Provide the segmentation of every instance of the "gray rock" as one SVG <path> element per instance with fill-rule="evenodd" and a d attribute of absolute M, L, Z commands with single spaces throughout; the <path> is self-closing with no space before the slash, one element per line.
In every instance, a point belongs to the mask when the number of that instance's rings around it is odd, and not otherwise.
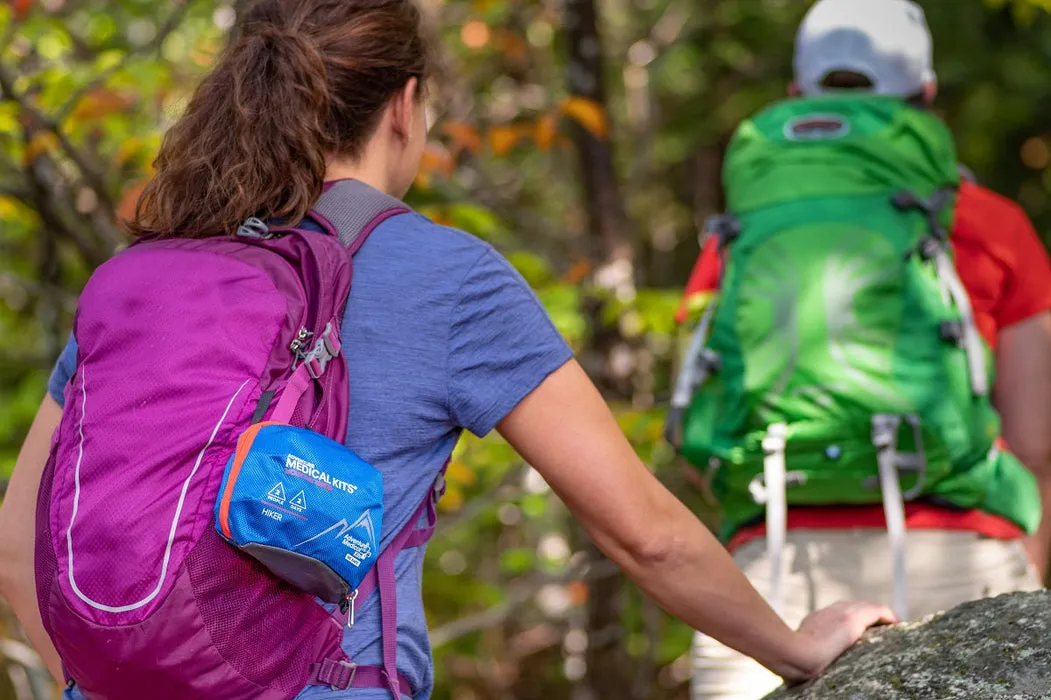
<path fill-rule="evenodd" d="M 1051 592 L 1034 593 L 1017 593 L 966 603 L 949 611 L 919 621 L 869 630 L 860 642 L 841 657 L 822 677 L 803 685 L 776 691 L 765 699 L 769 700 L 1051 700 Z"/>

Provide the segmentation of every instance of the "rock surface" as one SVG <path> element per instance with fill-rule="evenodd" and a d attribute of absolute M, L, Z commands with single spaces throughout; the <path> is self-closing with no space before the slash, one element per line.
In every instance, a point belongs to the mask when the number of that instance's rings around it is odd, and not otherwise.
<path fill-rule="evenodd" d="M 968 603 L 921 621 L 869 630 L 863 639 L 842 657 L 820 679 L 792 688 L 783 688 L 766 697 L 769 700 L 1051 700 L 1051 591 L 1034 593 L 1016 593 Z"/>

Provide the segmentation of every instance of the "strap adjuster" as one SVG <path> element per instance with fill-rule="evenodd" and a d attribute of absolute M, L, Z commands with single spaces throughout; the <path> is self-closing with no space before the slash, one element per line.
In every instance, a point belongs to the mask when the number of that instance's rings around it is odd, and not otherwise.
<path fill-rule="evenodd" d="M 322 341 L 327 352 L 333 357 L 338 356 L 341 352 L 341 342 L 331 323 L 329 323 L 326 327 L 322 335 Z"/>
<path fill-rule="evenodd" d="M 346 689 L 352 687 L 356 676 L 358 667 L 356 663 L 347 661 L 341 661 L 339 663 L 341 667 L 348 669 L 349 673 L 345 686 L 338 688 L 333 686 L 334 690 Z"/>
<path fill-rule="evenodd" d="M 316 677 L 320 684 L 327 685 L 333 690 L 346 690 L 352 687 L 357 676 L 358 665 L 352 661 L 342 660 L 326 659 L 321 664 Z"/>
<path fill-rule="evenodd" d="M 319 380 L 326 368 L 328 358 L 310 357 L 304 362 L 308 373 L 313 380 Z"/>

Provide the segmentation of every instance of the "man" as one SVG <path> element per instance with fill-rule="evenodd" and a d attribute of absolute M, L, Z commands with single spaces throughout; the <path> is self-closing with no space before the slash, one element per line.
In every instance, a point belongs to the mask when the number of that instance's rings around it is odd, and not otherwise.
<path fill-rule="evenodd" d="M 861 598 L 890 603 L 897 593 L 913 619 L 980 597 L 1039 588 L 1046 574 L 1051 544 L 1051 518 L 1045 516 L 1031 536 L 1013 520 L 977 507 L 961 507 L 933 498 L 904 499 L 901 560 L 891 544 L 893 510 L 879 504 L 859 504 L 787 505 L 781 533 L 767 532 L 773 501 L 767 501 L 766 514 L 722 533 L 736 560 L 759 590 L 767 593 L 790 625 L 797 624 L 808 612 L 839 598 Z M 965 174 L 959 184 L 948 241 L 957 274 L 965 289 L 977 331 L 995 354 L 995 380 L 990 397 L 1003 422 L 999 449 L 1009 449 L 1033 473 L 1045 514 L 1051 512 L 1051 345 L 1051 264 L 1030 222 L 1018 206 L 976 184 Z M 921 8 L 907 0 L 819 0 L 806 15 L 796 39 L 795 77 L 788 94 L 805 99 L 854 91 L 892 96 L 923 110 L 934 102 L 937 85 L 932 63 L 931 37 Z M 693 700 L 755 700 L 779 685 L 778 680 L 752 661 L 700 634 L 695 639 Z M 733 236 L 709 236 L 687 287 L 687 301 L 708 299 L 719 287 L 726 257 L 745 252 L 733 247 Z M 793 453 L 781 440 L 781 480 L 793 469 Z M 772 484 L 758 479 L 757 504 Z M 839 445 L 826 448 L 828 460 L 840 459 Z M 896 567 L 902 569 L 901 592 L 895 584 Z M 726 404 L 715 407 L 712 412 L 725 416 Z M 687 319 L 690 303 L 680 311 L 680 320 Z M 984 482 L 996 488 L 995 476 Z M 783 273 L 766 267 L 772 277 Z M 718 362 L 708 369 L 720 372 Z"/>

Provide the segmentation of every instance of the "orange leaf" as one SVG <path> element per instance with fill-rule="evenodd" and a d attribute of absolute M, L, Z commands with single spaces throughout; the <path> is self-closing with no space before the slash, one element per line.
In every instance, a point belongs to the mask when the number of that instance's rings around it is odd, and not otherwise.
<path fill-rule="evenodd" d="M 442 131 L 452 139 L 454 143 L 461 146 L 471 152 L 478 152 L 482 147 L 482 141 L 481 137 L 476 129 L 470 125 L 462 122 L 454 121 L 443 122 Z"/>
<path fill-rule="evenodd" d="M 587 602 L 589 592 L 588 585 L 581 581 L 572 581 L 566 584 L 566 591 L 572 605 L 579 606 Z"/>
<path fill-rule="evenodd" d="M 592 271 L 593 267 L 590 261 L 586 259 L 581 259 L 574 263 L 568 271 L 563 275 L 563 281 L 567 284 L 578 284 L 588 276 Z"/>
<path fill-rule="evenodd" d="M 40 155 L 55 151 L 58 147 L 58 141 L 57 137 L 53 132 L 47 131 L 43 131 L 35 134 L 30 140 L 23 153 L 23 160 L 25 164 L 32 164 Z"/>
<path fill-rule="evenodd" d="M 545 114 L 539 118 L 535 125 L 533 137 L 538 147 L 542 150 L 549 150 L 555 141 L 557 122 L 554 114 Z"/>
<path fill-rule="evenodd" d="M 13 0 L 11 4 L 14 12 L 14 17 L 17 22 L 25 18 L 31 8 L 33 0 Z"/>
<path fill-rule="evenodd" d="M 519 129 L 514 126 L 499 126 L 491 129 L 488 134 L 488 138 L 489 144 L 495 155 L 499 156 L 506 155 L 519 141 L 521 134 Z"/>
<path fill-rule="evenodd" d="M 514 61 L 522 61 L 529 57 L 529 46 L 523 39 L 508 31 L 503 29 L 494 31 L 496 43 L 502 53 L 508 58 Z"/>
<path fill-rule="evenodd" d="M 137 203 L 142 193 L 146 186 L 147 182 L 143 181 L 128 188 L 122 196 L 118 205 L 118 216 L 124 220 L 130 220 L 134 219 Z"/>
<path fill-rule="evenodd" d="M 79 101 L 71 114 L 71 119 L 82 122 L 97 119 L 104 116 L 124 111 L 132 105 L 134 100 L 127 95 L 110 89 L 102 88 L 86 93 Z"/>
<path fill-rule="evenodd" d="M 440 226 L 452 227 L 453 223 L 452 220 L 447 216 L 444 210 L 436 210 L 429 213 L 428 216 L 432 222 Z"/>
<path fill-rule="evenodd" d="M 420 170 L 417 174 L 414 180 L 414 186 L 421 190 L 430 190 L 433 184 L 433 179 L 430 174 Z"/>
<path fill-rule="evenodd" d="M 560 106 L 562 113 L 574 119 L 598 139 L 605 139 L 608 133 L 608 122 L 603 108 L 593 100 L 578 96 L 572 96 L 563 100 Z"/>
<path fill-rule="evenodd" d="M 461 29 L 461 40 L 465 46 L 474 49 L 478 49 L 482 48 L 489 43 L 491 34 L 488 26 L 483 22 L 479 20 L 473 20 L 464 24 Z"/>
<path fill-rule="evenodd" d="M 449 151 L 439 144 L 431 142 L 427 144 L 421 156 L 420 167 L 420 172 L 427 174 L 439 173 L 445 176 L 451 175 L 455 167 L 455 163 Z"/>

